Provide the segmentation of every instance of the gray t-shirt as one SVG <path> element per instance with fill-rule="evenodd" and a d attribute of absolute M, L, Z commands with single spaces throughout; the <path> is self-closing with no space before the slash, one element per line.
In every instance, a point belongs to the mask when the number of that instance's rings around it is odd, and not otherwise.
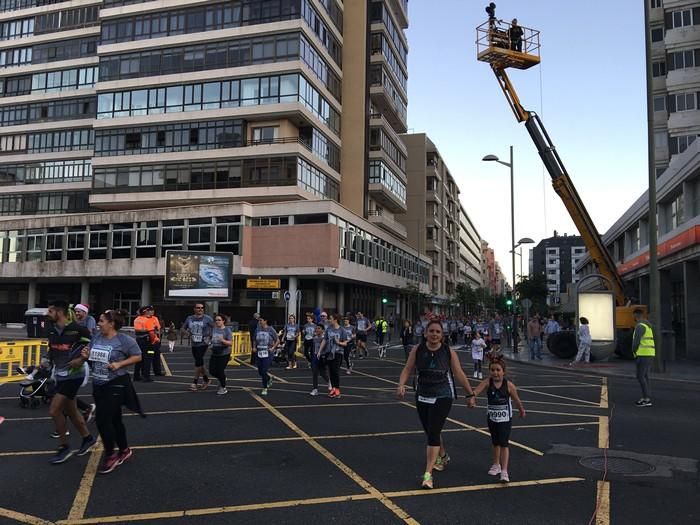
<path fill-rule="evenodd" d="M 123 361 L 132 356 L 139 355 L 142 353 L 138 345 L 134 339 L 122 333 L 117 333 L 114 337 L 108 338 L 100 334 L 94 337 L 89 345 L 90 350 L 89 359 L 92 368 L 91 375 L 94 383 L 99 385 L 104 384 L 116 378 L 127 374 L 127 369 L 121 368 L 115 371 L 108 368 L 110 363 Z"/>
<path fill-rule="evenodd" d="M 212 355 L 218 356 L 231 355 L 231 345 L 223 345 L 222 340 L 232 341 L 232 332 L 230 328 L 226 327 L 222 328 L 214 327 L 212 331 Z"/>
<path fill-rule="evenodd" d="M 295 340 L 299 331 L 299 326 L 298 324 L 294 324 L 288 323 L 285 328 L 285 339 L 288 340 Z"/>
<path fill-rule="evenodd" d="M 256 347 L 257 351 L 266 350 L 270 351 L 277 341 L 278 340 L 277 333 L 270 325 L 265 328 L 259 327 L 256 333 L 255 340 L 256 338 Z"/>
<path fill-rule="evenodd" d="M 362 332 L 366 332 L 369 328 L 369 322 L 367 318 L 358 318 L 357 321 L 357 331 Z"/>
<path fill-rule="evenodd" d="M 343 353 L 343 347 L 337 343 L 348 340 L 348 335 L 346 330 L 342 327 L 334 328 L 330 325 L 325 333 L 326 344 L 323 353 L 326 354 L 331 354 L 334 356 L 338 353 Z"/>
<path fill-rule="evenodd" d="M 87 315 L 82 322 L 76 320 L 75 322 L 80 326 L 87 328 L 92 336 L 96 335 L 99 331 L 97 324 L 94 317 Z"/>
<path fill-rule="evenodd" d="M 183 324 L 183 327 L 190 332 L 191 346 L 201 346 L 208 345 L 212 335 L 212 331 L 215 325 L 213 319 L 206 314 L 199 318 L 194 315 L 188 316 Z"/>
<path fill-rule="evenodd" d="M 314 336 L 316 325 L 315 323 L 307 323 L 303 326 L 304 340 L 311 340 L 315 337 Z"/>

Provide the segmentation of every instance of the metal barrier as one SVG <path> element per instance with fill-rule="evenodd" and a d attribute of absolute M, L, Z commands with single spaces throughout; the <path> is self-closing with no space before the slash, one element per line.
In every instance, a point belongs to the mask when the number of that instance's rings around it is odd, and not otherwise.
<path fill-rule="evenodd" d="M 241 364 L 234 358 L 239 357 L 249 357 L 252 351 L 252 349 L 249 332 L 233 332 L 233 335 L 230 359 L 228 365 L 238 366 Z"/>
<path fill-rule="evenodd" d="M 18 381 L 24 379 L 24 375 L 16 373 L 16 367 L 27 367 L 33 365 L 39 365 L 42 352 L 46 352 L 48 348 L 48 341 L 39 339 L 33 339 L 8 342 L 0 342 L 0 382 L 5 382 Z"/>

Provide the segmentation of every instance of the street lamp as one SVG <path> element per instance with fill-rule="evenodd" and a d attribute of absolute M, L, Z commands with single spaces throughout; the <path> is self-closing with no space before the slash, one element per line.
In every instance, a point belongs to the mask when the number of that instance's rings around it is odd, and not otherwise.
<path fill-rule="evenodd" d="M 509 149 L 510 157 L 510 162 L 506 162 L 499 160 L 498 156 L 491 154 L 487 155 L 482 158 L 482 161 L 492 162 L 496 162 L 510 168 L 510 182 L 511 204 L 511 231 L 512 263 L 512 285 L 514 291 L 515 283 L 515 237 L 514 214 L 514 173 L 513 150 L 512 144 Z M 516 338 L 513 336 L 513 349 L 514 353 L 518 352 Z"/>
<path fill-rule="evenodd" d="M 535 242 L 534 240 L 528 237 L 524 237 L 519 240 L 518 243 L 513 246 L 513 253 L 516 248 L 520 247 L 519 253 L 520 261 L 520 277 L 522 282 L 523 275 L 523 271 L 522 267 L 523 263 L 522 256 L 522 244 L 534 244 Z"/>

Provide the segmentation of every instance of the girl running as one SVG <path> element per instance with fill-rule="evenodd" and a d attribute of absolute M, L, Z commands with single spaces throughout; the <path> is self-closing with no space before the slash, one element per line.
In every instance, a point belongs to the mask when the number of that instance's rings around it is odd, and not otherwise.
<path fill-rule="evenodd" d="M 88 347 L 82 350 L 82 359 L 89 361 L 92 369 L 93 395 L 97 409 L 96 416 L 96 424 L 102 440 L 105 454 L 98 472 L 104 475 L 111 472 L 132 456 L 132 451 L 128 446 L 125 427 L 122 421 L 122 404 L 141 411 L 126 368 L 141 361 L 142 353 L 135 340 L 119 331 L 124 325 L 128 313 L 122 310 L 107 310 L 100 316 L 98 324 L 101 333 L 94 336 Z M 115 442 L 119 451 L 115 453 Z"/>
<path fill-rule="evenodd" d="M 217 378 L 220 384 L 217 395 L 223 395 L 227 394 L 225 369 L 230 359 L 233 337 L 231 329 L 225 326 L 225 319 L 223 315 L 217 314 L 214 319 L 215 325 L 212 331 L 212 353 L 210 357 L 209 368 L 210 373 L 213 377 Z"/>
<path fill-rule="evenodd" d="M 350 317 L 345 317 L 343 328 L 346 332 L 347 338 L 347 344 L 343 350 L 343 356 L 346 366 L 346 374 L 350 375 L 351 371 L 354 366 L 354 362 L 351 358 L 354 353 L 356 337 L 356 331 L 355 326 L 351 325 L 350 321 Z"/>
<path fill-rule="evenodd" d="M 400 376 L 397 394 L 401 399 L 405 396 L 406 384 L 415 368 L 417 372 L 416 405 L 420 420 L 428 439 L 426 450 L 426 465 L 422 480 L 422 488 L 433 489 L 433 469 L 442 471 L 450 460 L 441 437 L 441 432 L 456 395 L 455 380 L 466 390 L 469 408 L 475 405 L 474 393 L 463 371 L 457 355 L 443 339 L 444 334 L 440 320 L 431 320 L 426 327 L 426 340 L 414 347 Z"/>
<path fill-rule="evenodd" d="M 413 340 L 413 333 L 410 321 L 405 319 L 403 326 L 400 336 L 401 342 L 403 346 L 405 355 L 405 361 L 407 361 L 410 353 L 411 347 Z"/>
<path fill-rule="evenodd" d="M 318 378 L 320 374 L 328 384 L 330 389 L 331 387 L 325 364 L 325 360 L 321 361 L 321 346 L 324 340 L 324 327 L 320 324 L 315 326 L 314 333 L 312 340 L 312 347 L 310 360 L 312 372 L 312 380 L 313 388 L 309 395 L 314 396 L 318 396 Z"/>
<path fill-rule="evenodd" d="M 284 329 L 284 350 L 287 356 L 288 362 L 286 369 L 297 369 L 296 356 L 296 348 L 297 336 L 299 332 L 299 326 L 296 322 L 296 317 L 293 315 L 289 315 L 287 324 Z"/>
<path fill-rule="evenodd" d="M 516 387 L 512 382 L 505 377 L 506 370 L 505 359 L 497 357 L 489 364 L 490 377 L 480 383 L 474 391 L 475 397 L 487 390 L 487 421 L 492 440 L 493 462 L 487 474 L 495 476 L 500 474 L 500 481 L 506 483 L 510 481 L 508 472 L 509 454 L 509 441 L 512 424 L 512 408 L 511 399 L 515 401 L 521 417 L 525 418 L 526 414 L 523 404 L 518 395 Z"/>
<path fill-rule="evenodd" d="M 263 387 L 261 394 L 266 397 L 272 382 L 268 372 L 273 356 L 273 352 L 279 344 L 279 340 L 276 330 L 267 324 L 267 319 L 260 315 L 258 328 L 255 334 L 256 346 L 255 344 L 256 360 Z"/>
<path fill-rule="evenodd" d="M 481 332 L 477 332 L 476 337 L 472 340 L 471 345 L 471 352 L 474 368 L 473 378 L 483 379 L 482 369 L 482 365 L 486 344 L 480 333 Z"/>
<path fill-rule="evenodd" d="M 340 318 L 338 314 L 332 314 L 330 317 L 330 323 L 325 332 L 325 336 L 320 348 L 320 352 L 328 367 L 331 385 L 331 390 L 328 397 L 340 399 L 341 395 L 339 387 L 340 379 L 340 369 L 343 358 L 343 348 L 347 345 L 348 337 L 346 330 L 339 325 Z"/>

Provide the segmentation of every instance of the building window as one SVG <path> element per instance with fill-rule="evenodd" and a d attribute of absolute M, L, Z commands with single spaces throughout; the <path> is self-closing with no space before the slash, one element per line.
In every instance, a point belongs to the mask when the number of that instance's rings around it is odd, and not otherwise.
<path fill-rule="evenodd" d="M 666 62 L 668 71 L 670 71 L 687 68 L 693 68 L 700 58 L 700 49 L 691 50 L 687 50 L 668 53 Z"/>
<path fill-rule="evenodd" d="M 693 16 L 698 14 L 696 10 L 692 9 L 685 9 L 666 13 L 666 29 L 671 29 L 689 26 L 700 23 L 700 20 L 695 21 Z"/>
<path fill-rule="evenodd" d="M 655 147 L 660 149 L 664 149 L 668 148 L 668 135 L 666 131 L 658 131 L 654 133 L 654 137 Z"/>
<path fill-rule="evenodd" d="M 665 111 L 666 109 L 666 97 L 664 96 L 654 96 L 653 101 L 654 112 L 658 112 Z"/>
<path fill-rule="evenodd" d="M 666 63 L 667 62 L 663 61 L 652 62 L 652 76 L 655 77 L 662 77 L 666 75 Z"/>
<path fill-rule="evenodd" d="M 681 225 L 684 221 L 684 215 L 683 196 L 684 195 L 680 194 L 671 202 L 670 207 L 671 216 L 670 225 L 670 229 L 674 229 Z"/>
<path fill-rule="evenodd" d="M 673 94 L 668 96 L 668 107 L 669 113 L 696 110 L 696 93 L 682 93 L 680 94 Z"/>
<path fill-rule="evenodd" d="M 663 0 L 650 0 L 650 6 L 652 9 L 655 8 L 662 8 L 663 6 Z"/>
<path fill-rule="evenodd" d="M 381 184 L 399 200 L 405 208 L 406 205 L 406 185 L 385 163 L 379 160 L 371 160 L 369 163 L 369 184 Z"/>
<path fill-rule="evenodd" d="M 253 128 L 252 133 L 253 144 L 269 144 L 274 142 L 278 138 L 279 126 L 267 126 L 265 127 L 261 127 Z"/>
<path fill-rule="evenodd" d="M 652 28 L 651 31 L 651 41 L 654 42 L 658 42 L 663 41 L 664 37 L 664 29 L 662 28 Z"/>
<path fill-rule="evenodd" d="M 669 151 L 672 155 L 681 153 L 687 149 L 695 140 L 698 137 L 695 135 L 685 135 L 687 136 L 671 137 L 669 139 Z"/>

